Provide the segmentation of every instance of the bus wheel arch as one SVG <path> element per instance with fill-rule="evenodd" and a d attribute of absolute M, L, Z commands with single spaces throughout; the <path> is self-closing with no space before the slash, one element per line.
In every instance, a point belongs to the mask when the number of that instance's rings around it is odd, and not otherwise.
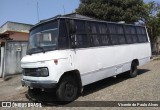
<path fill-rule="evenodd" d="M 139 60 L 138 59 L 134 59 L 131 64 L 133 63 L 133 62 L 137 64 L 138 67 L 139 65 Z"/>
<path fill-rule="evenodd" d="M 57 92 L 57 96 L 58 100 L 63 101 L 72 101 L 76 99 L 79 95 L 81 93 L 82 85 L 80 74 L 78 70 L 71 70 L 73 71 L 68 71 L 63 74 L 60 78 L 59 83 L 58 81 Z M 71 82 L 70 85 L 74 87 L 72 88 L 75 93 L 73 93 L 73 98 L 72 95 L 70 99 L 65 98 L 64 99 L 62 95 L 65 94 L 62 92 L 65 92 L 64 89 L 67 84 L 69 84 L 69 82 Z"/>

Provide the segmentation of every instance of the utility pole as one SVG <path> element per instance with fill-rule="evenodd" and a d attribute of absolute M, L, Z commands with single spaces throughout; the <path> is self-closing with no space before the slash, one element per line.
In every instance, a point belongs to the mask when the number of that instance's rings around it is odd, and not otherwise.
<path fill-rule="evenodd" d="M 65 16 L 65 8 L 63 4 L 63 8 L 64 14 Z"/>
<path fill-rule="evenodd" d="M 37 0 L 37 17 L 39 23 L 39 5 Z"/>

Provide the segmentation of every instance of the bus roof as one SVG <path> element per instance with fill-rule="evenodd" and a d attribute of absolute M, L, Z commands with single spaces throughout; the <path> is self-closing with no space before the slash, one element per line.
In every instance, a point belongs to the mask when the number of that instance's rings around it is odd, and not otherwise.
<path fill-rule="evenodd" d="M 41 24 L 43 24 L 54 20 L 62 18 L 69 19 L 73 19 L 82 20 L 91 21 L 100 22 L 107 23 L 120 24 L 127 25 L 136 26 L 145 27 L 141 25 L 131 24 L 121 23 L 117 22 L 105 21 L 93 18 L 78 14 L 74 13 L 70 13 L 72 14 L 60 15 L 58 15 L 54 17 L 48 19 L 42 20 L 31 28 L 30 30 L 31 30 Z"/>

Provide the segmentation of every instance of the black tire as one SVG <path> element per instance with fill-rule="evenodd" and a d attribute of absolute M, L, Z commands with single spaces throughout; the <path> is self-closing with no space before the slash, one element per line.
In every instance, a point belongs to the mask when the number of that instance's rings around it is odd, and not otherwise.
<path fill-rule="evenodd" d="M 73 101 L 77 98 L 78 94 L 78 84 L 76 80 L 77 79 L 72 76 L 67 75 L 63 77 L 62 78 L 59 83 L 58 86 L 56 93 L 58 101 L 64 101 L 62 102 L 66 101 L 69 102 Z"/>
<path fill-rule="evenodd" d="M 137 64 L 134 62 L 132 62 L 130 71 L 129 72 L 129 77 L 132 78 L 136 77 L 138 73 Z"/>

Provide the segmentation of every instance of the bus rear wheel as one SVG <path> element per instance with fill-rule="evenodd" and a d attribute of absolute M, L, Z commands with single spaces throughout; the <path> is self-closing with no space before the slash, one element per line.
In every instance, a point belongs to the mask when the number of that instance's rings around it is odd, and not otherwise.
<path fill-rule="evenodd" d="M 137 64 L 134 62 L 132 62 L 130 71 L 129 72 L 129 77 L 132 78 L 136 77 L 138 73 Z"/>
<path fill-rule="evenodd" d="M 67 75 L 67 76 L 62 77 L 62 78 L 59 83 L 56 93 L 58 101 L 65 101 L 63 102 L 67 101 L 68 102 L 73 101 L 77 98 L 78 92 L 78 85 L 76 80 L 77 79 L 72 76 Z"/>

